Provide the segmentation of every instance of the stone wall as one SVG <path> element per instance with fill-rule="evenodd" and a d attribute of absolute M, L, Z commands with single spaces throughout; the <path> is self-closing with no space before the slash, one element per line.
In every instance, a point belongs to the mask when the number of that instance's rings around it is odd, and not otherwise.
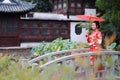
<path fill-rule="evenodd" d="M 32 53 L 31 52 L 32 47 L 0 47 L 0 54 L 5 55 L 18 56 L 30 57 Z"/>

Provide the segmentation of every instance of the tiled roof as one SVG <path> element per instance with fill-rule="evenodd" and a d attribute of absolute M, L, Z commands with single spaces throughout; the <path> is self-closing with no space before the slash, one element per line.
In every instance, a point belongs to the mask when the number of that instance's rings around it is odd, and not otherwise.
<path fill-rule="evenodd" d="M 6 0 L 1 0 L 3 1 L 0 1 L 0 13 L 11 13 L 24 12 L 28 11 L 32 9 L 37 5 L 35 4 L 30 3 L 32 2 L 24 2 L 19 0 L 15 1 L 17 0 L 9 0 L 10 2 L 9 3 L 5 2 L 2 2 Z"/>

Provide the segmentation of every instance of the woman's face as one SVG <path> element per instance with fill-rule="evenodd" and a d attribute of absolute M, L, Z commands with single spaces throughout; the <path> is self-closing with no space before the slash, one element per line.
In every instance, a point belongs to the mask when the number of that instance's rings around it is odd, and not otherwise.
<path fill-rule="evenodd" d="M 96 23 L 92 23 L 92 26 L 91 26 L 93 30 L 97 28 Z"/>

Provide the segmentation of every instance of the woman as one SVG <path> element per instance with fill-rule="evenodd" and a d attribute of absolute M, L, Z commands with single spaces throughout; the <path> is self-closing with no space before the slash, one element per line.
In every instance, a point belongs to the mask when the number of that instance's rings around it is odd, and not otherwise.
<path fill-rule="evenodd" d="M 94 21 L 91 26 L 92 30 L 93 30 L 92 33 L 89 33 L 89 30 L 87 30 L 86 38 L 87 38 L 88 43 L 90 46 L 90 51 L 95 52 L 100 50 L 101 49 L 102 37 L 102 32 L 98 29 L 99 27 L 99 22 L 98 21 Z"/>
<path fill-rule="evenodd" d="M 102 36 L 102 32 L 98 29 L 99 27 L 99 22 L 98 21 L 94 21 L 91 26 L 91 27 L 93 31 L 90 33 L 88 29 L 87 31 L 86 38 L 88 42 L 88 43 L 90 46 L 90 51 L 92 52 L 96 52 L 101 50 Z M 94 64 L 94 60 L 95 62 L 96 58 L 95 56 L 91 56 L 90 58 L 91 62 L 90 60 L 92 67 Z M 98 70 L 102 70 L 102 65 L 98 67 Z"/>

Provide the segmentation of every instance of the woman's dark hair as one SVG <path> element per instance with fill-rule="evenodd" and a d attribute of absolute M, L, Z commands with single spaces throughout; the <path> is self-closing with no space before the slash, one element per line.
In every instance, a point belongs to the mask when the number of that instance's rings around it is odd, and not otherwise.
<path fill-rule="evenodd" d="M 93 24 L 94 22 L 99 29 L 100 26 L 99 21 L 93 21 Z"/>

